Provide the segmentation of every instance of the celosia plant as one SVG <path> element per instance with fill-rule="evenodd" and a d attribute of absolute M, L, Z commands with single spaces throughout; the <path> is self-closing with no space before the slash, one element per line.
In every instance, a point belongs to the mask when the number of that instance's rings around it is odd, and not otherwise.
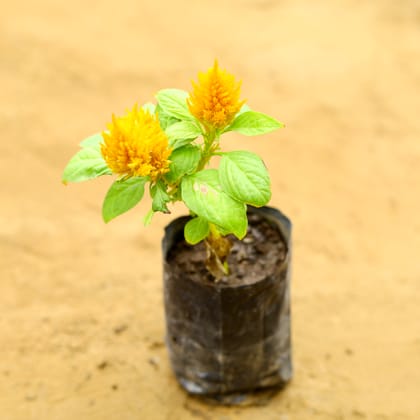
<path fill-rule="evenodd" d="M 151 209 L 145 219 L 145 225 L 149 224 L 155 212 L 169 213 L 168 205 L 182 200 L 190 211 L 191 219 L 186 225 L 184 232 L 186 241 L 193 245 L 205 240 L 208 252 L 207 266 L 217 279 L 228 272 L 226 260 L 231 246 L 226 235 L 232 234 L 242 240 L 246 234 L 248 221 L 246 210 L 248 205 L 259 207 L 268 203 L 271 197 L 271 189 L 269 175 L 261 158 L 248 151 L 222 152 L 220 143 L 221 135 L 232 130 L 248 136 L 265 134 L 283 126 L 280 122 L 264 114 L 251 110 L 240 97 L 241 84 L 235 80 L 234 76 L 219 68 L 217 61 L 206 73 L 200 73 L 191 93 L 176 89 L 167 89 L 159 91 L 156 96 L 157 104 L 148 103 L 140 107 L 136 106 L 121 117 L 112 116 L 112 121 L 102 133 L 91 136 L 80 143 L 81 149 L 69 162 L 63 173 L 63 183 L 79 182 L 105 175 L 116 175 L 116 179 L 110 188 L 103 203 L 102 213 L 105 223 L 132 208 L 143 198 L 145 187 L 148 182 L 152 202 Z M 208 164 L 213 156 L 220 156 L 219 169 L 209 169 Z"/>

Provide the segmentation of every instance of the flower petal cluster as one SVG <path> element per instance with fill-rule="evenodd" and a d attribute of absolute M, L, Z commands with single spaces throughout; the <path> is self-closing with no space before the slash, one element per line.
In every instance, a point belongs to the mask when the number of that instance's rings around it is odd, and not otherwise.
<path fill-rule="evenodd" d="M 241 108 L 245 101 L 240 101 L 240 91 L 241 83 L 235 81 L 235 77 L 227 72 L 219 68 L 217 61 L 215 61 L 214 66 L 205 73 L 199 73 L 198 78 L 198 83 L 192 82 L 193 87 L 193 91 L 187 100 L 188 107 L 192 115 L 205 125 L 218 129 L 222 129 L 229 125 L 237 113 Z"/>
<path fill-rule="evenodd" d="M 149 177 L 154 182 L 158 177 L 169 171 L 169 157 L 171 153 L 171 148 L 169 147 L 168 138 L 160 126 L 157 116 L 152 115 L 147 111 L 140 109 L 135 104 L 134 108 L 125 115 L 121 117 L 112 116 L 112 123 L 108 124 L 108 131 L 102 133 L 104 143 L 101 144 L 101 152 L 108 166 L 113 173 L 123 176 L 134 176 Z"/>

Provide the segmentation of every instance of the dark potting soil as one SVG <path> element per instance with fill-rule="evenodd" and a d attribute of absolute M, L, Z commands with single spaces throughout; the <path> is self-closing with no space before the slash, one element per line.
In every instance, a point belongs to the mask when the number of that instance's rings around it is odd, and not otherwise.
<path fill-rule="evenodd" d="M 248 217 L 249 223 L 247 234 L 243 240 L 239 240 L 232 235 L 227 236 L 233 245 L 228 260 L 229 274 L 220 280 L 219 286 L 236 286 L 253 284 L 272 274 L 279 265 L 286 259 L 287 249 L 285 241 L 277 227 L 264 220 L 257 214 L 250 213 Z M 202 242 L 192 247 L 183 240 L 170 250 L 167 258 L 172 270 L 172 276 L 184 276 L 188 273 L 188 277 L 194 281 L 202 283 L 214 283 L 214 279 L 205 266 L 206 254 L 205 244 Z"/>

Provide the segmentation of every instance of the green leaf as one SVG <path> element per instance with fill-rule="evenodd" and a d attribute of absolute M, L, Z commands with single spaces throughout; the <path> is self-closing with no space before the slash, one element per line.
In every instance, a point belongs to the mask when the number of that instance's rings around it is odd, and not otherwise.
<path fill-rule="evenodd" d="M 182 90 L 176 89 L 165 89 L 159 91 L 156 96 L 157 99 L 162 110 L 169 116 L 176 118 L 180 120 L 193 120 L 194 118 L 190 113 L 188 109 L 187 104 L 188 93 Z"/>
<path fill-rule="evenodd" d="M 219 170 L 219 177 L 223 190 L 232 197 L 238 200 L 257 207 L 267 204 L 271 197 L 270 179 L 266 168 L 260 157 L 253 153 L 246 151 L 232 151 L 234 152 L 223 153 L 220 163 Z"/>
<path fill-rule="evenodd" d="M 280 128 L 284 127 L 284 124 L 269 116 L 262 113 L 251 111 L 247 111 L 240 114 L 236 117 L 232 123 L 225 131 L 236 131 L 240 133 L 245 135 L 250 136 L 258 135 L 268 133 Z"/>
<path fill-rule="evenodd" d="M 187 222 L 184 228 L 184 235 L 186 240 L 188 244 L 194 245 L 198 243 L 207 237 L 210 231 L 210 227 L 208 221 L 201 217 L 195 217 Z"/>
<path fill-rule="evenodd" d="M 97 133 L 84 139 L 80 144 L 81 147 L 84 148 L 90 147 L 93 148 L 100 150 L 100 143 L 103 142 L 103 138 L 101 133 Z"/>
<path fill-rule="evenodd" d="M 159 211 L 168 214 L 170 212 L 166 204 L 171 201 L 170 197 L 167 193 L 167 186 L 162 181 L 158 181 L 155 185 L 152 186 L 150 191 L 152 199 L 152 210 L 156 212 Z"/>
<path fill-rule="evenodd" d="M 143 105 L 142 108 L 144 111 L 148 111 L 151 115 L 154 115 L 156 111 L 156 105 L 154 103 L 148 102 Z"/>
<path fill-rule="evenodd" d="M 174 150 L 175 150 L 186 145 L 190 144 L 194 139 L 190 138 L 191 139 L 181 139 L 175 140 L 170 143 L 171 148 Z"/>
<path fill-rule="evenodd" d="M 95 178 L 104 175 L 109 175 L 111 172 L 103 158 L 100 150 L 92 147 L 86 147 L 74 155 L 65 168 L 62 177 L 63 183 L 72 182 L 79 182 Z"/>
<path fill-rule="evenodd" d="M 166 134 L 168 137 L 170 145 L 173 149 L 175 149 L 190 142 L 195 139 L 202 134 L 201 129 L 199 125 L 193 121 L 181 121 L 173 124 L 166 128 Z"/>
<path fill-rule="evenodd" d="M 235 200 L 222 190 L 219 180 L 218 170 L 214 169 L 206 169 L 198 172 L 192 175 L 183 176 L 181 185 L 182 199 L 190 210 L 207 221 L 220 227 L 225 233 L 234 233 L 240 240 L 246 235 L 247 226 L 246 205 L 242 202 Z"/>
<path fill-rule="evenodd" d="M 156 113 L 158 116 L 159 122 L 162 129 L 165 130 L 170 126 L 180 121 L 180 120 L 165 113 L 164 111 L 159 104 L 156 107 Z"/>
<path fill-rule="evenodd" d="M 108 191 L 103 203 L 102 211 L 103 219 L 107 223 L 117 216 L 133 208 L 142 198 L 144 194 L 144 186 L 148 179 L 147 177 L 133 177 L 128 179 L 118 180 L 113 183 Z"/>
<path fill-rule="evenodd" d="M 172 152 L 169 159 L 171 162 L 169 168 L 170 168 L 169 172 L 165 175 L 165 179 L 170 183 L 174 183 L 180 179 L 183 175 L 193 173 L 196 169 L 201 157 L 201 152 L 199 147 L 190 145 L 186 145 L 177 149 Z"/>

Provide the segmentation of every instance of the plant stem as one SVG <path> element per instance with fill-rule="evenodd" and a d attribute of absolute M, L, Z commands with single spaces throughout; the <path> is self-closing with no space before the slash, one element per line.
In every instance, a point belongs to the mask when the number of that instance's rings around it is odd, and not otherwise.
<path fill-rule="evenodd" d="M 214 154 L 219 148 L 219 143 L 220 135 L 217 131 L 213 129 L 208 131 L 203 137 L 204 139 L 204 143 L 202 151 L 202 156 L 200 161 L 198 167 L 197 171 L 204 169 Z"/>
<path fill-rule="evenodd" d="M 230 241 L 220 233 L 216 225 L 210 223 L 210 232 L 205 241 L 206 248 L 207 252 L 206 267 L 215 278 L 216 283 L 223 277 L 229 274 L 229 270 L 227 260 L 232 245 Z M 203 136 L 204 142 L 202 150 L 202 155 L 196 171 L 202 171 L 207 165 L 212 157 L 220 148 L 219 144 L 220 134 L 215 128 L 209 128 Z"/>
<path fill-rule="evenodd" d="M 207 253 L 206 267 L 216 279 L 216 283 L 224 276 L 229 274 L 229 270 L 227 260 L 232 244 L 226 237 L 222 236 L 218 229 L 214 224 L 210 224 L 210 232 L 208 236 L 205 241 L 206 245 Z"/>

